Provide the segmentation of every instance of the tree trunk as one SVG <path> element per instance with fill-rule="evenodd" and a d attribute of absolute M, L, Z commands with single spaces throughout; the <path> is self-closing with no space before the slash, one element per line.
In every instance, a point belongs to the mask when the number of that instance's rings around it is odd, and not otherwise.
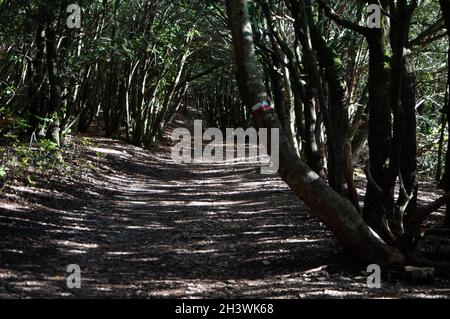
<path fill-rule="evenodd" d="M 280 167 L 279 174 L 298 196 L 309 206 L 319 219 L 333 231 L 344 247 L 354 255 L 365 261 L 383 264 L 404 263 L 405 259 L 402 253 L 384 242 L 365 224 L 355 207 L 347 200 L 333 190 L 297 156 L 295 150 L 288 140 L 282 128 L 274 110 L 271 108 L 257 113 L 253 113 L 254 120 L 258 127 L 273 128 L 280 128 Z M 234 51 L 237 70 L 237 79 L 240 92 L 246 106 L 250 108 L 261 100 L 268 100 L 269 98 L 263 86 L 258 66 L 256 61 L 253 43 L 253 35 L 246 0 L 227 0 L 227 8 L 230 26 L 232 33 Z"/>
<path fill-rule="evenodd" d="M 382 229 L 384 212 L 382 204 L 382 196 L 374 182 L 379 186 L 383 184 L 384 171 L 384 167 L 388 159 L 391 134 L 391 118 L 389 106 L 388 89 L 388 85 L 389 73 L 386 66 L 384 33 L 382 29 L 373 29 L 367 37 L 369 48 L 369 77 L 368 81 L 369 91 L 369 99 L 368 103 L 369 113 L 369 135 L 368 139 L 369 149 L 370 174 L 373 178 L 373 182 L 369 182 L 367 186 L 364 207 L 363 216 L 368 225 L 379 231 Z"/>
<path fill-rule="evenodd" d="M 396 223 L 402 233 L 403 231 L 403 220 L 404 214 L 410 214 L 417 209 L 417 204 L 418 185 L 417 176 L 417 138 L 416 101 L 416 78 L 414 64 L 410 53 L 404 57 L 404 68 L 402 76 L 401 101 L 404 112 L 404 129 L 401 156 L 401 166 L 400 168 L 401 178 L 400 182 L 403 183 L 403 191 L 401 191 L 397 202 L 398 210 L 396 218 Z"/>
<path fill-rule="evenodd" d="M 44 98 L 43 91 L 44 69 L 44 51 L 45 47 L 44 34 L 44 22 L 40 20 L 37 26 L 36 37 L 36 55 L 33 62 L 33 70 L 32 82 L 30 85 L 30 103 L 29 107 L 30 113 L 30 132 L 36 132 L 39 128 L 39 121 L 38 117 L 42 115 Z"/>
<path fill-rule="evenodd" d="M 46 29 L 46 38 L 47 60 L 47 69 L 48 73 L 50 94 L 49 107 L 46 115 L 51 117 L 52 121 L 47 134 L 59 147 L 60 145 L 60 111 L 62 99 L 61 98 L 61 86 L 58 71 L 57 53 L 56 34 L 56 30 L 57 20 L 51 13 L 52 17 L 48 19 Z"/>
<path fill-rule="evenodd" d="M 339 56 L 333 48 L 327 44 L 315 22 L 312 14 L 310 1 L 306 1 L 305 11 L 311 32 L 311 38 L 313 47 L 317 53 L 319 63 L 324 70 L 327 81 L 329 96 L 329 113 L 332 119 L 328 136 L 332 143 L 330 157 L 330 163 L 332 168 L 329 172 L 330 185 L 339 193 L 347 197 L 358 207 L 358 201 L 353 179 L 353 169 L 352 165 L 348 165 L 351 160 L 351 151 L 350 142 L 348 138 L 348 126 L 349 122 L 348 105 L 348 93 L 346 85 L 346 79 L 343 65 Z"/>

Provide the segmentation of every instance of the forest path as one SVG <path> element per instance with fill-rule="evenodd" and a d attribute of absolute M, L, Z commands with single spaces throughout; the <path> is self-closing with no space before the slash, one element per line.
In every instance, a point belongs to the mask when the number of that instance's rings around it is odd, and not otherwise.
<path fill-rule="evenodd" d="M 345 257 L 332 235 L 308 211 L 278 176 L 261 175 L 257 166 L 251 164 L 239 165 L 224 164 L 212 165 L 201 164 L 179 165 L 171 161 L 167 147 L 155 152 L 150 152 L 112 140 L 96 138 L 91 140 L 96 143 L 88 147 L 85 156 L 95 163 L 95 168 L 71 181 L 53 179 L 50 186 L 14 187 L 12 192 L 0 200 L 0 297 L 117 297 L 228 298 L 311 297 L 318 298 L 341 297 L 433 297 L 449 295 L 448 283 L 443 282 L 433 287 L 409 287 L 394 281 L 374 290 L 366 288 L 366 277 L 360 272 L 365 268 Z M 66 285 L 66 268 L 71 263 L 81 267 L 82 289 L 69 289 Z M 173 125 L 180 126 L 190 125 L 178 117 Z"/>

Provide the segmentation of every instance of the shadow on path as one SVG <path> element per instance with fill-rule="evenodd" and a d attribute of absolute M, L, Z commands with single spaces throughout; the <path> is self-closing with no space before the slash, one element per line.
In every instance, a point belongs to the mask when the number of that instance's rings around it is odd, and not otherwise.
<path fill-rule="evenodd" d="M 203 164 L 177 165 L 170 160 L 167 151 L 152 152 L 106 139 L 93 139 L 97 144 L 87 152 L 98 167 L 71 183 L 53 180 L 51 189 L 17 187 L 12 190 L 27 202 L 27 208 L 2 199 L 0 208 L 0 297 L 156 297 L 210 298 L 333 297 L 422 296 L 425 287 L 406 287 L 392 282 L 381 290 L 366 289 L 366 277 L 360 273 L 364 267 L 345 258 L 334 238 L 308 211 L 305 207 L 277 176 L 261 175 L 257 166 L 251 164 L 241 165 L 224 164 L 209 166 Z M 82 269 L 82 289 L 71 290 L 66 287 L 66 266 L 77 263 Z M 438 285 L 426 293 L 428 297 L 449 295 L 449 289 Z"/>

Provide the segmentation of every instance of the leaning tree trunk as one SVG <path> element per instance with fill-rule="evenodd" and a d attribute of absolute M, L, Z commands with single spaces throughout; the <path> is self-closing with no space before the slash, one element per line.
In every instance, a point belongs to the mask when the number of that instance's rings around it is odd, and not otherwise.
<path fill-rule="evenodd" d="M 253 114 L 256 125 L 261 128 L 280 128 L 280 168 L 279 173 L 284 180 L 292 189 L 312 210 L 321 221 L 331 229 L 345 248 L 355 256 L 366 261 L 382 264 L 405 263 L 405 257 L 399 250 L 386 244 L 383 240 L 366 225 L 356 209 L 347 199 L 341 196 L 332 189 L 298 157 L 295 150 L 288 140 L 282 129 L 274 108 L 267 108 Z M 232 36 L 237 70 L 237 79 L 240 93 L 247 107 L 251 108 L 260 101 L 269 101 L 266 91 L 262 84 L 262 80 L 256 60 L 253 42 L 253 35 L 246 0 L 227 0 L 227 9 Z"/>

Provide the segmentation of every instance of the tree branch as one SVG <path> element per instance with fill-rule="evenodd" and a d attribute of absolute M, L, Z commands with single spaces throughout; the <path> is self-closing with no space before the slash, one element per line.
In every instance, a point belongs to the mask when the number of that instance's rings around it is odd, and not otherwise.
<path fill-rule="evenodd" d="M 383 195 L 383 190 L 373 178 L 373 177 L 370 170 L 370 162 L 369 159 L 366 163 L 365 169 L 364 170 L 369 183 L 371 184 L 380 195 Z"/>
<path fill-rule="evenodd" d="M 182 87 L 186 84 L 193 81 L 198 79 L 209 74 L 215 70 L 221 68 L 225 66 L 226 65 L 216 65 L 200 73 L 190 77 L 184 80 L 177 85 L 177 89 L 181 88 Z"/>
<path fill-rule="evenodd" d="M 341 26 L 352 30 L 362 35 L 367 36 L 369 33 L 369 28 L 360 25 L 351 21 L 345 19 L 338 15 L 325 0 L 318 0 L 319 5 L 324 11 L 327 17 L 331 19 L 337 24 Z"/>
<path fill-rule="evenodd" d="M 420 232 L 420 227 L 427 217 L 436 211 L 450 200 L 450 192 L 447 193 L 433 202 L 426 206 L 418 208 L 413 212 L 407 216 L 406 225 L 405 224 L 407 238 L 412 239 L 417 238 Z"/>

